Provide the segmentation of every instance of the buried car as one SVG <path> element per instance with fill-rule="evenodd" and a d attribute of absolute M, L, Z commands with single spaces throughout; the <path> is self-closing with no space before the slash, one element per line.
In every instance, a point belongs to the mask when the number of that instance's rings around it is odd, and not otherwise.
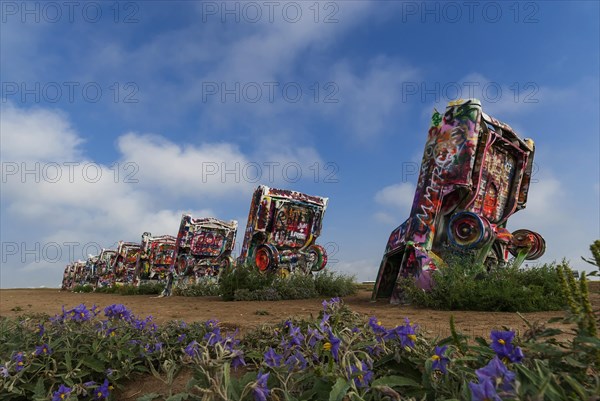
<path fill-rule="evenodd" d="M 178 286 L 183 288 L 187 285 L 196 283 L 198 279 L 204 278 L 217 277 L 223 269 L 231 267 L 234 261 L 231 254 L 235 244 L 238 223 L 234 220 L 228 222 L 213 218 L 193 218 L 188 214 L 183 213 L 175 246 L 175 252 L 170 270 L 175 271 L 179 278 Z"/>
<path fill-rule="evenodd" d="M 173 263 L 176 243 L 176 237 L 169 235 L 165 235 L 154 237 L 148 232 L 144 232 L 142 236 L 141 250 L 138 267 L 138 278 L 140 283 L 146 281 L 162 281 L 166 279 L 170 267 Z"/>
<path fill-rule="evenodd" d="M 112 265 L 113 265 L 117 255 L 117 251 L 113 249 L 102 249 L 93 268 L 93 283 L 95 287 L 104 287 L 112 285 L 114 274 L 112 270 Z"/>
<path fill-rule="evenodd" d="M 139 243 L 119 241 L 117 251 L 111 269 L 114 275 L 113 278 L 113 284 L 137 284 L 137 268 L 141 247 Z"/>
<path fill-rule="evenodd" d="M 86 262 L 81 260 L 77 260 L 77 261 L 67 264 L 63 273 L 63 278 L 61 286 L 61 290 L 73 290 L 74 287 L 85 284 L 86 271 Z"/>
<path fill-rule="evenodd" d="M 399 277 L 415 276 L 423 289 L 431 287 L 431 271 L 444 265 L 443 257 L 451 253 L 470 254 L 489 268 L 509 264 L 509 254 L 514 256 L 513 264 L 519 266 L 525 259 L 532 260 L 541 257 L 545 250 L 545 242 L 541 235 L 529 230 L 521 229 L 510 233 L 506 228 L 508 218 L 526 206 L 532 171 L 535 148 L 532 139 L 521 139 L 511 127 L 484 113 L 478 99 L 451 101 L 443 115 L 434 110 L 421 164 L 417 186 L 409 218 L 391 233 L 380 267 L 372 298 L 389 298 L 392 303 L 401 301 L 401 292 L 397 284 Z"/>
<path fill-rule="evenodd" d="M 262 272 L 275 272 L 284 275 L 294 272 L 306 274 L 319 271 L 325 268 L 327 261 L 327 253 L 323 247 L 314 243 L 321 233 L 322 221 L 328 202 L 328 198 L 308 195 L 294 191 L 271 188 L 261 185 L 255 191 L 252 198 L 244 240 L 239 261 L 254 265 Z"/>

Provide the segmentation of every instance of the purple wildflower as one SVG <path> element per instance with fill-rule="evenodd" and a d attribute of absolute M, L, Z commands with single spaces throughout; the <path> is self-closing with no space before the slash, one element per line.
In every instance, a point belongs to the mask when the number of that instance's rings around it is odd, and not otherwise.
<path fill-rule="evenodd" d="M 209 332 L 204 335 L 203 339 L 207 340 L 207 344 L 210 346 L 214 346 L 215 345 L 223 340 L 221 333 L 220 328 L 216 327 L 214 327 L 213 331 Z"/>
<path fill-rule="evenodd" d="M 371 317 L 368 323 L 371 328 L 375 334 L 380 335 L 385 334 L 387 331 L 383 325 L 381 323 L 376 317 Z"/>
<path fill-rule="evenodd" d="M 515 335 L 515 331 L 499 331 L 493 330 L 490 335 L 492 342 L 491 347 L 496 353 L 499 358 L 506 362 L 510 361 L 516 363 L 520 363 L 524 357 L 523 353 L 520 347 L 516 347 L 511 343 Z"/>
<path fill-rule="evenodd" d="M 272 368 L 280 366 L 282 358 L 282 355 L 277 354 L 273 349 L 273 348 L 269 347 L 269 348 L 264 354 L 264 360 L 267 365 L 268 366 Z"/>
<path fill-rule="evenodd" d="M 479 369 L 475 372 L 480 381 L 487 380 L 491 381 L 494 384 L 495 388 L 499 388 L 504 391 L 511 392 L 514 388 L 515 373 L 509 370 L 496 355 L 485 367 Z"/>
<path fill-rule="evenodd" d="M 383 351 L 383 348 L 380 347 L 382 346 L 376 345 L 372 347 L 371 346 L 367 346 L 366 349 L 369 354 L 376 357 L 380 355 Z"/>
<path fill-rule="evenodd" d="M 185 340 L 186 336 L 186 334 L 180 334 L 177 339 L 178 342 L 183 342 Z"/>
<path fill-rule="evenodd" d="M 10 375 L 7 368 L 3 365 L 0 365 L 0 376 L 4 377 L 5 378 L 9 377 Z"/>
<path fill-rule="evenodd" d="M 21 371 L 24 367 L 24 359 L 23 361 L 24 354 L 23 352 L 19 352 L 14 355 L 13 355 L 12 359 L 15 363 L 15 368 L 16 372 L 17 372 Z"/>
<path fill-rule="evenodd" d="M 356 386 L 361 387 L 367 387 L 373 378 L 373 373 L 370 369 L 369 371 L 369 367 L 364 361 L 360 361 L 360 363 L 358 362 L 354 365 L 350 366 L 349 373 L 354 382 Z"/>
<path fill-rule="evenodd" d="M 294 326 L 290 324 L 289 332 L 290 338 L 289 346 L 291 347 L 295 345 L 299 346 L 303 343 L 304 337 L 301 333 L 301 331 L 299 327 L 294 327 Z"/>
<path fill-rule="evenodd" d="M 512 350 L 512 341 L 515 335 L 514 331 L 500 331 L 492 330 L 490 336 L 492 340 L 491 348 L 497 353 L 501 359 L 504 355 L 508 355 Z"/>
<path fill-rule="evenodd" d="M 52 350 L 48 345 L 49 344 L 44 344 L 40 346 L 36 346 L 36 351 L 33 353 L 37 356 L 42 355 L 48 355 L 52 354 L 53 351 Z"/>
<path fill-rule="evenodd" d="M 330 315 L 324 312 L 323 317 L 319 325 L 322 332 L 325 332 L 330 325 L 329 323 Z"/>
<path fill-rule="evenodd" d="M 309 328 L 307 329 L 308 337 L 308 343 L 311 348 L 315 346 L 316 342 L 321 340 L 324 338 L 322 334 L 317 330 Z"/>
<path fill-rule="evenodd" d="M 436 346 L 435 349 L 434 354 L 432 357 L 433 362 L 432 369 L 440 371 L 445 374 L 447 371 L 446 365 L 447 365 L 450 359 L 443 355 L 447 349 L 446 345 L 442 347 Z"/>
<path fill-rule="evenodd" d="M 206 321 L 205 324 L 206 327 L 211 330 L 216 327 L 218 326 L 219 321 L 215 319 L 210 319 Z"/>
<path fill-rule="evenodd" d="M 184 351 L 187 355 L 191 357 L 198 356 L 199 354 L 199 344 L 197 343 L 198 342 L 194 340 L 188 344 L 185 348 Z"/>
<path fill-rule="evenodd" d="M 109 392 L 111 386 L 109 384 L 108 379 L 105 379 L 102 385 L 97 388 L 94 392 L 94 400 L 107 400 L 110 394 L 110 390 Z"/>
<path fill-rule="evenodd" d="M 52 401 L 61 401 L 68 397 L 72 390 L 70 388 L 66 386 L 61 384 L 56 392 L 53 393 Z"/>
<path fill-rule="evenodd" d="M 243 352 L 239 350 L 232 350 L 232 354 L 233 358 L 232 359 L 231 366 L 235 369 L 236 369 L 241 366 L 245 366 L 247 364 L 246 363 L 243 356 L 244 356 Z"/>
<path fill-rule="evenodd" d="M 91 319 L 90 313 L 86 307 L 85 304 L 80 304 L 80 305 L 66 312 L 66 313 L 70 315 L 70 319 L 73 321 L 79 322 L 83 322 L 87 321 Z"/>
<path fill-rule="evenodd" d="M 105 332 L 105 336 L 108 337 L 115 337 L 116 335 L 116 327 L 110 327 L 112 328 L 108 328 Z"/>
<path fill-rule="evenodd" d="M 329 302 L 326 300 L 323 301 L 322 304 L 324 311 L 327 310 L 328 307 L 332 307 L 335 305 L 341 304 L 340 303 L 341 301 L 339 297 L 334 297 L 336 298 L 331 298 Z"/>
<path fill-rule="evenodd" d="M 111 319 L 130 321 L 132 319 L 132 315 L 131 311 L 126 308 L 123 304 L 112 304 L 114 305 L 107 306 L 104 310 L 105 316 Z"/>
<path fill-rule="evenodd" d="M 293 354 L 289 356 L 285 363 L 288 367 L 290 371 L 294 369 L 296 367 L 301 370 L 305 369 L 307 366 L 307 362 L 305 358 L 301 352 L 297 350 Z"/>
<path fill-rule="evenodd" d="M 489 379 L 485 379 L 478 384 L 471 382 L 469 383 L 469 387 L 471 391 L 472 401 L 503 401 L 497 394 L 493 384 Z"/>
<path fill-rule="evenodd" d="M 36 333 L 41 337 L 43 336 L 45 332 L 45 328 L 43 324 L 38 324 L 37 327 Z"/>
<path fill-rule="evenodd" d="M 341 340 L 339 338 L 335 337 L 331 331 L 332 330 L 328 330 L 328 339 L 329 341 L 324 343 L 322 348 L 329 351 L 330 350 L 332 354 L 335 361 L 338 362 L 339 356 L 339 349 Z"/>
<path fill-rule="evenodd" d="M 267 397 L 270 392 L 267 385 L 267 381 L 269 377 L 269 373 L 262 374 L 260 371 L 257 376 L 257 381 L 252 387 L 253 394 L 255 401 L 266 401 Z"/>
<path fill-rule="evenodd" d="M 414 347 L 414 342 L 417 338 L 415 328 L 416 330 L 416 326 L 411 325 L 408 319 L 405 319 L 407 325 L 398 326 L 393 329 L 388 330 L 384 336 L 384 339 L 389 340 L 399 339 L 402 347 L 405 348 L 407 347 L 412 348 Z"/>

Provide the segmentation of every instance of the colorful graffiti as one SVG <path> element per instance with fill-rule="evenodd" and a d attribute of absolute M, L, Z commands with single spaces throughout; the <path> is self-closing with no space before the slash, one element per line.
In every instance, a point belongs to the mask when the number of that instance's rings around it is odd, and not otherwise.
<path fill-rule="evenodd" d="M 185 286 L 193 284 L 202 279 L 217 277 L 222 270 L 233 265 L 234 261 L 231 254 L 235 244 L 238 223 L 234 220 L 228 222 L 213 218 L 202 218 L 194 219 L 191 215 L 185 214 L 182 217 L 174 249 L 175 249 L 170 269 L 179 279 L 179 286 Z"/>
<path fill-rule="evenodd" d="M 169 269 L 174 260 L 176 241 L 176 237 L 169 235 L 165 235 L 154 237 L 149 232 L 145 232 L 142 236 L 141 250 L 138 265 L 138 277 L 141 282 L 163 281 L 166 280 Z"/>
<path fill-rule="evenodd" d="M 246 229 L 239 262 L 255 265 L 261 272 L 275 272 L 282 275 L 293 273 L 310 274 L 325 268 L 327 261 L 327 253 L 323 247 L 314 243 L 321 232 L 322 221 L 328 202 L 327 198 L 309 195 L 294 191 L 271 188 L 261 185 L 255 191 L 252 198 Z"/>
<path fill-rule="evenodd" d="M 113 284 L 137 284 L 138 279 L 137 272 L 138 260 L 140 255 L 141 247 L 140 243 L 119 241 L 115 259 L 112 266 L 113 280 Z"/>
<path fill-rule="evenodd" d="M 511 234 L 506 228 L 507 219 L 518 210 L 525 208 L 531 177 L 535 148 L 532 140 L 520 138 L 511 127 L 485 114 L 478 99 L 451 101 L 444 114 L 434 111 L 424 150 L 417 186 L 409 218 L 390 234 L 373 293 L 373 299 L 388 298 L 393 302 L 400 302 L 401 294 L 397 282 L 400 277 L 414 276 L 424 289 L 431 285 L 430 276 L 435 269 L 444 265 L 443 256 L 451 252 L 474 254 L 478 261 L 488 266 L 506 266 L 509 262 L 509 254 L 514 256 L 514 264 L 519 265 L 526 259 L 538 259 L 545 251 L 545 242 L 540 235 L 528 230 L 517 230 Z"/>

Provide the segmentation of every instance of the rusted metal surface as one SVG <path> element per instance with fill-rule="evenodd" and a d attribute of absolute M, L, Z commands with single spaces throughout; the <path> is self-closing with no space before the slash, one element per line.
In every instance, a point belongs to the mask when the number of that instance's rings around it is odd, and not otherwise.
<path fill-rule="evenodd" d="M 525 208 L 530 184 L 535 148 L 532 139 L 521 139 L 511 127 L 485 114 L 478 99 L 451 101 L 444 114 L 434 111 L 427 137 L 414 199 L 409 218 L 390 234 L 373 293 L 373 299 L 388 298 L 395 303 L 402 297 L 396 284 L 399 277 L 414 276 L 424 289 L 431 285 L 430 277 L 432 270 L 443 266 L 443 257 L 452 251 L 475 254 L 478 261 L 490 267 L 507 265 L 510 253 L 515 257 L 514 264 L 520 264 L 525 259 L 538 259 L 545 251 L 545 242 L 540 235 L 528 230 L 520 230 L 510 233 L 506 228 L 507 219 L 517 211 Z"/>

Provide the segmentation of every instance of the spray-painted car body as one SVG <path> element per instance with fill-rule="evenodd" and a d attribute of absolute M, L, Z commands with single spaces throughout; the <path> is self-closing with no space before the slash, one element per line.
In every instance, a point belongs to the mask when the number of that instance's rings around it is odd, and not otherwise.
<path fill-rule="evenodd" d="M 292 272 L 300 272 L 308 275 L 313 271 L 321 271 L 327 264 L 327 253 L 323 247 L 314 243 L 321 233 L 322 221 L 328 202 L 328 198 L 308 195 L 294 191 L 271 188 L 261 185 L 255 191 L 252 198 L 243 244 L 239 260 L 243 263 L 254 264 L 261 272 L 278 272 L 284 274 Z"/>
<path fill-rule="evenodd" d="M 140 282 L 149 281 L 164 281 L 167 277 L 170 266 L 173 265 L 177 238 L 170 235 L 165 235 L 152 237 L 151 233 L 145 232 L 142 236 L 141 251 L 138 266 L 138 277 Z"/>
<path fill-rule="evenodd" d="M 104 287 L 112 285 L 114 281 L 114 273 L 112 270 L 112 266 L 114 265 L 117 255 L 117 250 L 111 249 L 102 249 L 101 253 L 99 254 L 96 262 L 94 266 L 93 278 L 95 287 Z"/>
<path fill-rule="evenodd" d="M 174 258 L 171 266 L 180 278 L 179 286 L 196 283 L 198 279 L 204 278 L 217 277 L 224 268 L 230 267 L 233 263 L 231 254 L 235 244 L 238 223 L 234 220 L 228 222 L 213 218 L 193 218 L 188 214 L 183 213 L 176 241 Z"/>
<path fill-rule="evenodd" d="M 70 264 L 67 264 L 64 270 L 61 288 L 63 290 L 71 290 L 74 286 L 74 264 L 72 263 L 68 263 Z"/>
<path fill-rule="evenodd" d="M 98 261 L 99 255 L 89 255 L 89 256 L 85 263 L 84 273 L 83 284 L 90 285 L 95 283 L 95 269 L 97 265 Z"/>
<path fill-rule="evenodd" d="M 115 259 L 112 267 L 112 271 L 114 274 L 114 284 L 137 284 L 137 278 L 138 264 L 141 248 L 140 243 L 119 241 Z"/>
<path fill-rule="evenodd" d="M 66 290 L 72 290 L 75 286 L 85 284 L 85 272 L 86 262 L 81 260 L 76 261 L 66 265 L 63 275 L 63 279 L 61 289 Z"/>
<path fill-rule="evenodd" d="M 400 299 L 399 289 L 396 284 L 399 277 L 412 275 L 418 278 L 421 286 L 426 289 L 431 285 L 430 278 L 432 270 L 443 265 L 443 257 L 450 252 L 461 252 L 475 254 L 479 262 L 489 265 L 502 265 L 508 263 L 509 253 L 516 257 L 516 263 L 520 264 L 525 259 L 538 259 L 545 251 L 545 242 L 540 235 L 528 230 L 517 230 L 511 234 L 506 228 L 507 219 L 517 211 L 525 208 L 530 184 L 535 148 L 532 140 L 520 138 L 511 127 L 485 114 L 478 99 L 451 101 L 443 115 L 434 111 L 424 151 L 414 200 L 409 218 L 390 234 L 373 293 L 373 298 L 391 298 L 392 303 Z"/>

